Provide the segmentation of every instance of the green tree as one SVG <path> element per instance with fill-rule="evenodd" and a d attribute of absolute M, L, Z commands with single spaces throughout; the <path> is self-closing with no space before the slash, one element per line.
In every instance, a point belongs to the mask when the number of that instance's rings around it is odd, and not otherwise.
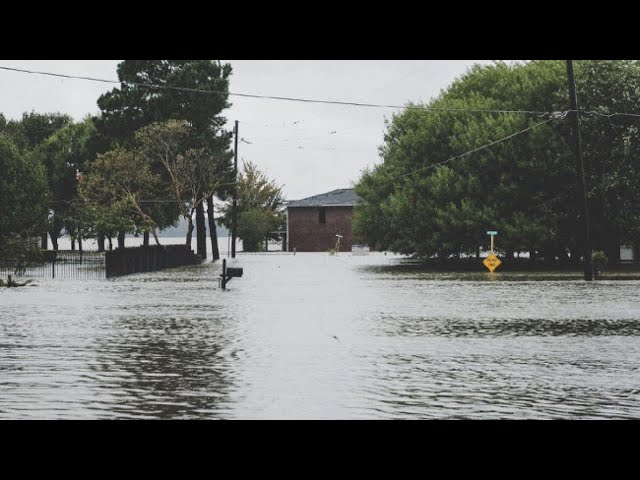
<path fill-rule="evenodd" d="M 116 232 L 135 232 L 152 231 L 156 244 L 160 244 L 157 234 L 157 223 L 143 201 L 151 197 L 160 190 L 161 181 L 158 175 L 154 174 L 143 157 L 125 149 L 117 149 L 99 155 L 88 166 L 88 172 L 82 176 L 79 185 L 79 197 L 75 210 L 78 222 L 84 229 L 76 234 L 83 237 L 94 236 L 101 232 L 111 237 Z"/>
<path fill-rule="evenodd" d="M 278 235 L 272 232 L 282 229 L 284 221 L 284 216 L 281 209 L 283 203 L 282 188 L 264 174 L 258 170 L 257 166 L 251 162 L 243 162 L 243 170 L 239 173 L 237 183 L 237 235 L 243 242 L 243 250 L 249 252 L 258 251 L 263 241 L 268 238 L 278 239 Z M 232 228 L 233 206 L 229 202 L 223 209 L 223 215 L 221 222 L 229 228 Z"/>
<path fill-rule="evenodd" d="M 499 247 L 507 258 L 519 251 L 528 250 L 533 258 L 578 260 L 583 255 L 581 206 L 577 200 L 575 160 L 570 145 L 570 127 L 561 115 L 543 126 L 537 124 L 551 117 L 536 112 L 561 112 L 568 108 L 565 61 L 536 61 L 509 65 L 504 63 L 474 67 L 426 105 L 411 105 L 388 121 L 380 155 L 384 162 L 364 172 L 355 189 L 363 201 L 355 208 L 354 231 L 368 241 L 400 252 L 443 257 L 477 253 L 480 245 L 488 246 L 485 232 L 488 228 L 499 230 Z M 633 117 L 605 116 L 620 111 L 639 111 L 639 61 L 598 62 L 576 61 L 579 105 L 583 109 L 600 113 L 583 113 L 581 123 L 595 244 L 606 250 L 610 259 L 622 241 L 638 242 L 640 168 L 637 151 L 640 137 Z M 526 133 L 445 163 L 440 163 L 530 127 L 535 127 Z M 489 113 L 488 110 L 526 110 L 530 113 Z"/>
<path fill-rule="evenodd" d="M 96 130 L 90 118 L 86 118 L 82 123 L 68 123 L 41 142 L 34 150 L 34 155 L 45 167 L 47 174 L 49 206 L 50 215 L 49 232 L 54 250 L 58 250 L 58 239 L 64 227 L 73 236 L 76 223 L 68 216 L 73 199 L 77 196 L 76 180 L 77 172 L 81 171 L 92 155 L 90 145 Z"/>
<path fill-rule="evenodd" d="M 14 120 L 7 122 L 3 128 L 4 133 L 9 136 L 22 155 L 27 156 L 34 155 L 38 147 L 49 137 L 57 131 L 72 122 L 71 118 L 67 115 L 59 113 L 48 113 L 44 114 L 33 112 L 23 113 L 21 119 L 16 121 Z M 42 248 L 46 248 L 47 242 L 47 231 L 47 226 L 41 233 L 41 238 Z"/>
<path fill-rule="evenodd" d="M 43 114 L 33 111 L 28 113 L 24 112 L 20 121 L 11 121 L 6 125 L 5 129 L 12 138 L 16 145 L 23 153 L 32 151 L 36 148 L 49 137 L 58 130 L 72 122 L 71 116 L 60 113 L 47 113 Z"/>
<path fill-rule="evenodd" d="M 47 216 L 47 193 L 45 172 L 41 165 L 28 156 L 21 155 L 13 142 L 5 134 L 0 134 L 0 183 L 0 235 L 15 234 L 37 234 L 46 222 Z"/>
<path fill-rule="evenodd" d="M 637 118 L 617 115 L 607 116 L 617 112 L 640 112 L 640 61 L 581 61 L 576 63 L 576 81 L 580 108 L 590 113 L 582 114 L 580 119 L 585 167 L 588 173 L 588 196 L 594 248 L 604 251 L 610 262 L 615 264 L 620 261 L 620 243 L 638 243 L 640 238 L 640 137 Z"/>
<path fill-rule="evenodd" d="M 232 167 L 229 150 L 231 133 L 222 129 L 227 120 L 219 114 L 228 106 L 228 84 L 232 70 L 230 65 L 210 60 L 126 60 L 118 65 L 118 76 L 122 86 L 101 96 L 97 102 L 103 114 L 96 121 L 103 148 L 111 148 L 117 145 L 132 146 L 134 142 L 134 132 L 145 126 L 170 119 L 187 121 L 192 127 L 192 148 L 207 150 L 211 156 L 223 156 L 227 161 L 225 165 L 226 175 L 230 174 Z M 196 209 L 196 223 L 198 227 L 198 254 L 206 258 L 206 246 L 204 210 L 201 202 Z M 213 197 L 209 196 L 209 209 L 213 212 Z M 211 223 L 213 236 L 215 234 L 215 224 Z M 172 89 L 164 87 L 179 87 L 187 90 Z M 203 93 L 202 90 L 217 93 Z M 224 195 L 224 187 L 220 193 Z"/>
<path fill-rule="evenodd" d="M 37 258 L 37 237 L 44 227 L 47 220 L 47 191 L 45 174 L 42 166 L 27 156 L 22 155 L 16 146 L 7 135 L 0 133 L 0 201 L 0 262 L 9 262 L 20 267 Z"/>
<path fill-rule="evenodd" d="M 167 197 L 173 197 L 181 214 L 188 222 L 188 229 L 186 239 L 186 245 L 191 246 L 193 226 L 193 216 L 198 207 L 216 191 L 226 179 L 225 175 L 226 157 L 217 152 L 213 152 L 205 148 L 192 148 L 192 127 L 185 121 L 169 120 L 141 128 L 136 134 L 137 145 L 140 153 L 147 161 L 152 170 L 158 170 L 158 164 L 163 169 L 164 175 L 167 179 L 165 190 Z"/>

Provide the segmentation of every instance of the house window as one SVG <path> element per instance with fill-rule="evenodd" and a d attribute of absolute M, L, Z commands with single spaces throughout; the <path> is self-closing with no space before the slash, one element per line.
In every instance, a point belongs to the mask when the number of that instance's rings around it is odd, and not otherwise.
<path fill-rule="evenodd" d="M 324 224 L 326 223 L 326 213 L 327 209 L 326 207 L 323 207 L 319 208 L 319 223 Z"/>

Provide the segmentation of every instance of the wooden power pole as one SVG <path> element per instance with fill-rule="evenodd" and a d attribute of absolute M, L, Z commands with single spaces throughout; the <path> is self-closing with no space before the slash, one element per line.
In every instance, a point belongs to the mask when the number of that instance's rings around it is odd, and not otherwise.
<path fill-rule="evenodd" d="M 578 194 L 579 198 L 578 203 L 582 200 L 584 219 L 584 277 L 586 281 L 591 281 L 593 277 L 592 260 L 592 250 L 590 234 L 590 222 L 586 190 L 584 168 L 581 139 L 579 127 L 579 115 L 572 60 L 567 60 L 566 64 L 568 79 L 570 102 L 570 110 L 569 115 L 572 121 L 573 135 L 573 142 L 577 165 L 578 183 L 579 189 Z"/>
<path fill-rule="evenodd" d="M 235 131 L 234 150 L 234 181 L 233 192 L 232 215 L 232 230 L 231 253 L 231 257 L 235 259 L 236 247 L 237 207 L 237 170 L 238 148 L 238 125 L 239 123 L 236 119 L 234 133 Z"/>

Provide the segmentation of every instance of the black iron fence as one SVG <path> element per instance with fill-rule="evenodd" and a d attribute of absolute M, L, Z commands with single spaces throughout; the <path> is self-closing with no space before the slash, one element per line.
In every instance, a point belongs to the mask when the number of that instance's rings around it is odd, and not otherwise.
<path fill-rule="evenodd" d="M 43 253 L 43 258 L 36 262 L 31 262 L 24 266 L 19 265 L 15 262 L 7 261 L 0 263 L 0 277 L 6 278 L 10 275 L 14 277 L 41 278 L 62 278 L 95 279 L 105 278 L 105 256 L 104 252 L 55 251 L 47 251 Z"/>
<path fill-rule="evenodd" d="M 155 271 L 182 266 L 198 264 L 201 260 L 192 250 L 185 245 L 169 245 L 165 246 L 146 246 L 110 251 L 106 252 L 105 261 L 106 278 L 138 273 Z"/>
<path fill-rule="evenodd" d="M 0 278 L 14 277 L 62 279 L 66 278 L 89 279 L 101 279 L 137 273 L 158 271 L 164 269 L 197 264 L 202 260 L 185 245 L 169 245 L 165 246 L 146 246 L 103 252 L 87 251 L 83 252 L 75 251 L 45 251 L 42 258 L 36 262 L 31 262 L 25 266 L 21 266 L 11 261 L 0 263 Z"/>

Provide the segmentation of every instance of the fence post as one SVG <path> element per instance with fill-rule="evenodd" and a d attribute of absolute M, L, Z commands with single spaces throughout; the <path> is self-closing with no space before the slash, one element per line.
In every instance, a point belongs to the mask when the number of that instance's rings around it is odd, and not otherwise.
<path fill-rule="evenodd" d="M 226 259 L 223 259 L 222 267 L 221 282 L 222 290 L 225 290 L 226 288 Z"/>
<path fill-rule="evenodd" d="M 56 258 L 54 255 L 52 262 L 52 278 L 55 279 L 55 268 Z"/>

